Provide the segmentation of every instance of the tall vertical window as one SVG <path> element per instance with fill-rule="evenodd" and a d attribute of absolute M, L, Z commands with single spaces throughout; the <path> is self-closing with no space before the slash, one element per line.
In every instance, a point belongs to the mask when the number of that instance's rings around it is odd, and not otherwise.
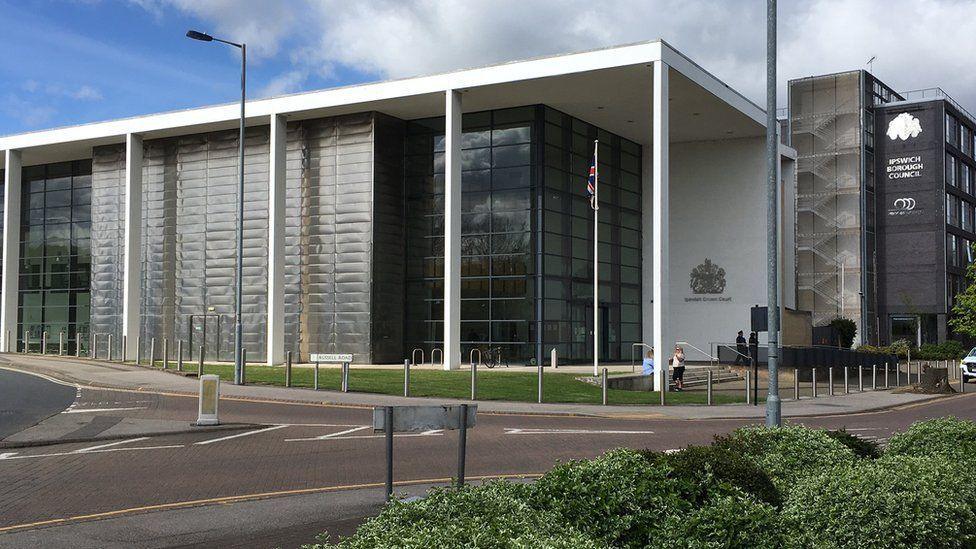
<path fill-rule="evenodd" d="M 91 160 L 84 160 L 24 168 L 22 197 L 20 286 L 17 339 L 22 341 L 26 331 L 33 349 L 38 349 L 43 333 L 47 333 L 49 350 L 57 350 L 59 332 L 63 333 L 70 349 L 77 343 L 87 350 L 90 318 L 91 212 Z"/>
<path fill-rule="evenodd" d="M 971 156 L 973 151 L 972 146 L 972 131 L 966 126 L 960 123 L 960 137 L 961 149 L 967 156 Z"/>
<path fill-rule="evenodd" d="M 947 152 L 945 160 L 945 177 L 947 185 L 955 187 L 957 184 L 957 159 Z"/>
<path fill-rule="evenodd" d="M 945 135 L 946 141 L 958 147 L 959 146 L 958 135 L 958 123 L 955 118 L 955 117 L 948 113 L 945 114 Z"/>

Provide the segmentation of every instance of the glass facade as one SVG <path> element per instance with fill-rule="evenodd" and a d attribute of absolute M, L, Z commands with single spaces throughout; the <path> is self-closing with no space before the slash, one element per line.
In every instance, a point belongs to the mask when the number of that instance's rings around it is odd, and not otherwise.
<path fill-rule="evenodd" d="M 974 260 L 972 247 L 976 240 L 974 217 L 976 213 L 976 191 L 973 179 L 976 172 L 976 149 L 973 142 L 976 131 L 973 126 L 974 121 L 965 116 L 950 111 L 946 105 L 945 120 L 945 166 L 946 276 L 946 307 L 950 312 L 955 303 L 956 296 L 966 288 L 967 282 L 965 276 L 966 268 Z"/>
<path fill-rule="evenodd" d="M 584 190 L 593 151 L 593 140 L 600 138 L 601 256 L 601 328 L 603 359 L 616 360 L 629 356 L 630 344 L 640 340 L 640 148 L 635 144 L 548 107 L 532 106 L 463 115 L 462 128 L 461 340 L 464 359 L 474 349 L 499 348 L 506 359 L 523 364 L 537 361 L 553 347 L 569 361 L 592 359 L 592 213 Z M 443 117 L 407 123 L 405 181 L 407 232 L 407 347 L 431 350 L 443 342 L 443 248 L 444 138 Z"/>
<path fill-rule="evenodd" d="M 32 350 L 38 350 L 43 332 L 48 334 L 47 346 L 49 351 L 57 352 L 59 332 L 64 334 L 68 352 L 74 352 L 76 341 L 80 343 L 83 352 L 87 352 L 89 341 L 91 254 L 91 160 L 83 160 L 24 168 L 22 181 L 19 298 L 17 342 L 22 349 L 26 330 Z"/>

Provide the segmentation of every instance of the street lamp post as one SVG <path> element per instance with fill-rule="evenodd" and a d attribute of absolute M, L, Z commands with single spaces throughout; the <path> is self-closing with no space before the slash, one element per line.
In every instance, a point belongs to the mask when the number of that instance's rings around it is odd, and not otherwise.
<path fill-rule="evenodd" d="M 776 109 L 777 13 L 777 0 L 767 0 L 767 51 L 766 62 L 767 74 L 766 105 L 767 115 L 766 134 L 767 156 L 767 265 L 768 317 L 768 369 L 769 373 L 765 423 L 767 427 L 779 427 L 782 423 L 778 378 L 779 331 L 778 260 L 778 172 L 779 154 L 778 149 Z"/>
<path fill-rule="evenodd" d="M 234 383 L 239 385 L 242 381 L 242 316 L 243 258 L 243 226 L 244 204 L 244 164 L 245 142 L 245 110 L 246 88 L 246 44 L 240 44 L 220 39 L 205 33 L 189 30 L 186 34 L 187 38 L 207 42 L 218 42 L 239 48 L 241 52 L 240 109 L 239 140 L 239 153 L 236 239 L 237 243 L 236 251 L 235 288 L 235 330 L 234 363 Z"/>

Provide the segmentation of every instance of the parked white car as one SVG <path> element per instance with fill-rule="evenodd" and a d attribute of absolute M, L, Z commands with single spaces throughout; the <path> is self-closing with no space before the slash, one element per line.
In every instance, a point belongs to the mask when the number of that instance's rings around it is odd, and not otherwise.
<path fill-rule="evenodd" d="M 976 379 L 976 347 L 974 347 L 964 359 L 960 362 L 961 373 L 963 377 L 963 380 L 968 382 L 971 379 Z"/>

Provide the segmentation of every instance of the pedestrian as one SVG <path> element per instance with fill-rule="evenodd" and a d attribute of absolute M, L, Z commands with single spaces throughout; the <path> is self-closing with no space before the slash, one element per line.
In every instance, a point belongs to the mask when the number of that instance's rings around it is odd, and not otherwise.
<path fill-rule="evenodd" d="M 685 356 L 683 348 L 677 345 L 674 347 L 674 353 L 668 363 L 673 366 L 673 379 L 676 391 L 683 391 L 683 376 L 685 369 Z"/>
<path fill-rule="evenodd" d="M 642 365 L 642 372 L 644 376 L 649 376 L 654 374 L 654 355 L 653 350 L 647 350 L 646 356 L 643 360 Z"/>
<path fill-rule="evenodd" d="M 743 330 L 739 330 L 736 339 L 736 351 L 737 353 L 735 358 L 734 365 L 746 365 L 749 351 L 747 345 L 747 341 L 743 334 Z"/>
<path fill-rule="evenodd" d="M 752 331 L 750 335 L 748 340 L 749 352 L 753 364 L 758 364 L 759 360 L 759 349 L 758 336 L 757 332 Z"/>

